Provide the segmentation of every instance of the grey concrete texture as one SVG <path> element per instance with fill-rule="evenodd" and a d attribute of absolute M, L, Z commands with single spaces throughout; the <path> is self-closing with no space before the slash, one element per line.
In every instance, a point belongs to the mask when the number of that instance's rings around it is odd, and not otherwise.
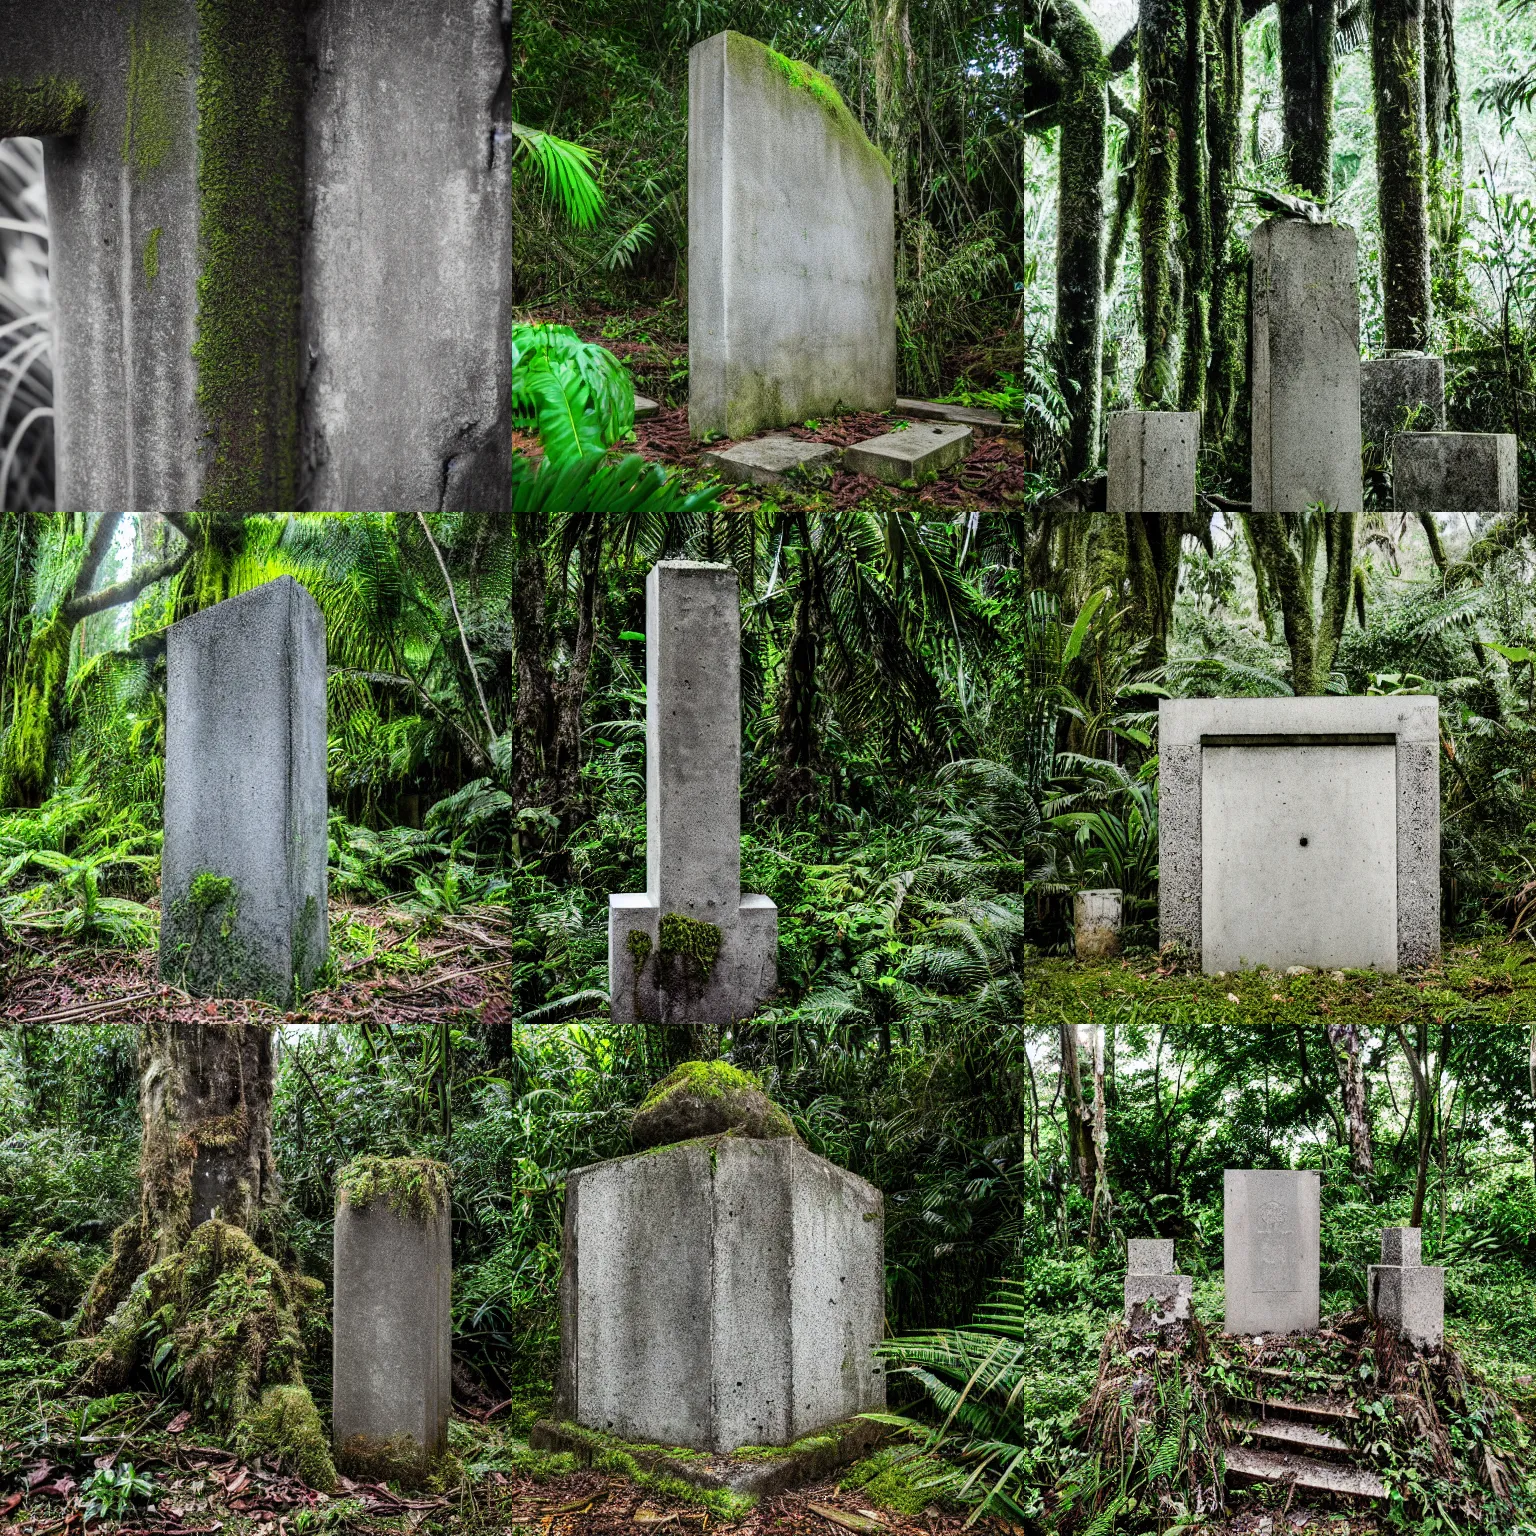
<path fill-rule="evenodd" d="M 1109 417 L 1106 494 L 1107 511 L 1112 515 L 1184 516 L 1193 511 L 1196 486 L 1196 470 L 1200 433 L 1200 412 L 1119 411 Z"/>
<path fill-rule="evenodd" d="M 615 1023 L 652 1021 L 723 1024 L 749 1017 L 776 985 L 777 909 L 767 896 L 742 893 L 740 886 L 740 605 L 737 573 L 726 565 L 664 560 L 653 567 L 647 579 L 647 891 L 610 897 L 609 960 L 611 1011 Z M 704 981 L 664 971 L 661 923 L 671 913 L 713 925 L 721 932 L 719 954 Z M 645 963 L 636 970 L 635 933 L 646 938 Z"/>
<path fill-rule="evenodd" d="M 399 1454 L 401 1441 L 408 1438 L 427 1461 L 445 1451 L 451 1404 L 451 1220 L 446 1209 L 420 1220 L 400 1215 L 383 1200 L 357 1210 L 343 1200 L 336 1212 L 334 1231 L 333 1368 L 333 1442 L 343 1464 L 349 1448 L 363 1455 L 390 1445 Z"/>
<path fill-rule="evenodd" d="M 1245 1170 L 1227 1169 L 1224 1173 L 1224 1250 L 1225 1330 L 1231 1334 L 1266 1335 L 1316 1331 L 1319 1321 L 1320 1289 L 1320 1175 L 1314 1171 Z"/>
<path fill-rule="evenodd" d="M 1349 513 L 1363 510 L 1357 242 L 1354 231 L 1346 226 L 1275 217 L 1256 226 L 1250 237 L 1252 260 L 1251 295 L 1252 510 L 1257 514 L 1297 514 L 1318 502 Z"/>
<path fill-rule="evenodd" d="M 1444 1294 L 1445 1268 L 1437 1266 L 1369 1265 L 1367 1294 L 1369 1314 L 1389 1331 L 1419 1350 L 1437 1349 L 1444 1341 Z"/>
<path fill-rule="evenodd" d="M 1432 963 L 1440 953 L 1438 701 L 1431 696 L 1164 700 L 1159 705 L 1159 914 L 1161 942 L 1180 946 L 1208 972 L 1253 966 L 1416 968 Z"/>
<path fill-rule="evenodd" d="M 634 398 L 634 419 L 638 421 L 654 419 L 659 415 L 660 407 L 658 402 L 637 393 Z"/>
<path fill-rule="evenodd" d="M 1076 957 L 1081 960 L 1102 960 L 1119 955 L 1121 945 L 1120 934 L 1122 922 L 1122 891 L 1113 888 L 1078 891 L 1074 896 L 1074 945 Z"/>
<path fill-rule="evenodd" d="M 698 438 L 714 432 L 736 438 L 844 410 L 888 410 L 894 402 L 896 363 L 893 188 L 889 168 L 851 115 L 822 101 L 758 41 L 728 30 L 701 41 L 690 51 L 688 142 L 690 431 Z"/>
<path fill-rule="evenodd" d="M 1188 1275 L 1127 1273 L 1124 1284 L 1123 1320 L 1133 1339 L 1143 1337 L 1149 1333 L 1170 1334 L 1182 1330 L 1192 1319 L 1193 1278 Z"/>
<path fill-rule="evenodd" d="M 1174 1239 L 1127 1239 L 1127 1273 L 1137 1275 L 1173 1275 L 1175 1262 Z"/>
<path fill-rule="evenodd" d="M 315 599 L 291 577 L 282 577 L 179 621 L 168 632 L 166 754 L 161 896 L 160 968 L 163 977 L 199 995 L 264 996 L 285 1005 L 312 983 L 327 954 L 327 766 L 325 625 Z M 193 883 L 205 873 L 233 882 L 233 921 L 229 902 L 194 903 Z"/>
<path fill-rule="evenodd" d="M 923 422 L 850 445 L 843 453 L 844 469 L 892 484 L 900 484 L 908 480 L 924 482 L 969 455 L 974 441 L 974 430 L 967 424 Z"/>
<path fill-rule="evenodd" d="M 916 420 L 935 420 L 969 425 L 980 435 L 994 435 L 1002 429 L 1003 421 L 1001 412 L 995 409 L 970 407 L 899 396 L 895 401 L 893 414 Z"/>
<path fill-rule="evenodd" d="M 836 469 L 844 450 L 829 444 L 810 442 L 782 436 L 770 436 L 750 440 L 725 449 L 713 450 L 700 455 L 700 466 L 715 470 L 724 480 L 767 486 L 785 485 L 792 476 L 826 474 Z"/>
<path fill-rule="evenodd" d="M 1422 1261 L 1422 1228 L 1403 1226 L 1382 1228 L 1381 1245 L 1381 1264 L 1389 1266 L 1419 1266 Z"/>
<path fill-rule="evenodd" d="M 885 1402 L 883 1367 L 875 1355 L 884 1321 L 883 1206 L 879 1191 L 789 1139 L 754 1141 L 727 1135 L 684 1143 L 576 1170 L 568 1177 L 560 1296 L 561 1348 L 556 1415 L 621 1438 L 727 1453 L 743 1445 L 784 1445 Z"/>
<path fill-rule="evenodd" d="M 1363 441 L 1383 464 L 1389 463 L 1393 441 L 1398 432 L 1440 430 L 1444 425 L 1444 360 L 1424 352 L 1404 351 L 1361 361 L 1361 416 Z"/>
<path fill-rule="evenodd" d="M 1392 460 L 1394 506 L 1403 513 L 1461 514 L 1487 522 L 1515 515 L 1518 507 L 1517 439 L 1511 434 L 1448 432 L 1402 432 L 1394 440 Z"/>
<path fill-rule="evenodd" d="M 303 8 L 311 70 L 301 125 L 307 184 L 302 223 L 301 358 L 280 451 L 299 463 L 298 508 L 416 511 L 505 506 L 509 461 L 511 152 L 500 0 L 314 0 Z M 153 8 L 82 0 L 0 0 L 3 71 L 10 78 L 76 80 L 92 104 L 79 134 L 47 140 L 59 507 L 71 511 L 182 512 L 198 504 L 211 456 L 197 395 L 198 288 L 204 247 L 197 185 L 201 11 L 197 0 L 157 0 Z M 152 165 L 126 150 L 132 26 L 154 72 Z M 293 369 L 286 355 L 254 360 L 277 374 Z"/>

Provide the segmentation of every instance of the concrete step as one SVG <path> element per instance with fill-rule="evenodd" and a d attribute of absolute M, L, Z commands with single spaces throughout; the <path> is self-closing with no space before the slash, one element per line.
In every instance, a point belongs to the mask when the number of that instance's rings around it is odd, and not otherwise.
<path fill-rule="evenodd" d="M 965 424 L 925 422 L 859 442 L 847 448 L 843 456 L 843 468 L 893 485 L 910 480 L 920 483 L 935 478 L 939 472 L 968 456 L 973 445 L 973 429 Z"/>
<path fill-rule="evenodd" d="M 1352 1460 L 1356 1454 L 1353 1447 L 1311 1424 L 1280 1419 L 1237 1420 L 1232 1427 L 1239 1434 L 1260 1442 L 1263 1447 L 1276 1450 L 1310 1454 L 1327 1458 Z"/>
<path fill-rule="evenodd" d="M 1253 1418 L 1295 1420 L 1317 1424 L 1334 1424 L 1356 1420 L 1360 1416 L 1347 1402 L 1318 1398 L 1251 1397 L 1243 1394 L 1228 1394 L 1227 1403 L 1235 1411 Z"/>
<path fill-rule="evenodd" d="M 639 421 L 653 419 L 659 414 L 659 404 L 655 400 L 636 394 L 634 398 L 634 420 Z"/>
<path fill-rule="evenodd" d="M 1346 1499 L 1386 1500 L 1388 1491 L 1382 1480 L 1373 1473 L 1357 1468 L 1318 1460 L 1307 1456 L 1234 1446 L 1225 1451 L 1228 1481 L 1289 1485 L 1308 1494 Z"/>
<path fill-rule="evenodd" d="M 786 485 L 791 476 L 814 478 L 832 473 L 843 455 L 841 448 L 777 435 L 747 441 L 725 449 L 707 451 L 699 457 L 700 466 L 715 470 L 723 479 L 762 486 Z"/>
<path fill-rule="evenodd" d="M 918 420 L 934 420 L 969 425 L 982 435 L 995 435 L 1003 425 L 1001 412 L 992 409 L 967 407 L 898 396 L 892 414 Z"/>

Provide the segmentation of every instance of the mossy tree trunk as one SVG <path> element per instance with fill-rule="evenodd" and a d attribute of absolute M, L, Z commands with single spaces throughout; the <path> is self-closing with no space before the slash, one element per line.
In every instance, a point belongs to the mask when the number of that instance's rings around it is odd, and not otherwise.
<path fill-rule="evenodd" d="M 1354 582 L 1354 555 L 1358 515 L 1321 507 L 1295 519 L 1286 515 L 1244 516 L 1244 526 L 1264 595 L 1279 609 L 1291 661 L 1291 687 L 1296 695 L 1318 695 L 1326 691 L 1334 658 L 1349 611 Z M 1320 606 L 1315 603 L 1317 554 L 1322 553 L 1324 563 Z"/>
<path fill-rule="evenodd" d="M 1068 1133 L 1068 1146 L 1072 1176 L 1086 1200 L 1094 1203 L 1099 1182 L 1098 1147 L 1094 1132 L 1096 1094 L 1092 1099 L 1084 1095 L 1076 1024 L 1065 1018 L 1061 1020 L 1059 1033 L 1064 1102 Z"/>
<path fill-rule="evenodd" d="M 1179 179 L 1185 242 L 1184 328 L 1178 400 L 1181 411 L 1203 410 L 1210 345 L 1210 301 L 1214 270 L 1213 227 L 1210 197 L 1208 122 L 1208 56 L 1213 45 L 1208 0 L 1188 0 L 1183 71 Z"/>
<path fill-rule="evenodd" d="M 1206 86 L 1210 234 L 1213 265 L 1209 296 L 1207 331 L 1210 347 L 1202 427 L 1207 442 L 1230 442 L 1238 435 L 1239 403 L 1246 391 L 1246 281 L 1247 245 L 1235 236 L 1233 218 L 1241 151 L 1241 113 L 1243 90 L 1243 0 L 1213 0 Z"/>
<path fill-rule="evenodd" d="M 1141 88 L 1137 206 L 1141 270 L 1141 320 L 1144 342 L 1143 363 L 1135 384 L 1138 402 L 1146 408 L 1171 408 L 1175 394 L 1179 319 L 1174 292 L 1173 271 L 1178 220 L 1181 161 L 1186 139 L 1182 126 L 1187 64 L 1190 0 L 1142 0 L 1138 28 L 1138 54 Z"/>
<path fill-rule="evenodd" d="M 1372 0 L 1370 30 L 1386 347 L 1390 349 L 1423 349 L 1428 345 L 1431 314 L 1428 197 L 1426 167 L 1423 0 Z"/>
<path fill-rule="evenodd" d="M 1326 1026 L 1326 1034 L 1338 1079 L 1353 1170 L 1363 1181 L 1374 1177 L 1374 1163 L 1369 1116 L 1369 1102 L 1364 1073 L 1364 1041 L 1356 1024 L 1328 1022 Z"/>
<path fill-rule="evenodd" d="M 1283 137 L 1289 181 L 1303 193 L 1325 204 L 1331 197 L 1332 122 L 1334 101 L 1333 68 L 1339 0 L 1277 0 L 1281 67 Z"/>
<path fill-rule="evenodd" d="M 898 223 L 904 223 L 910 213 L 911 151 L 915 127 L 916 60 L 910 34 L 910 0 L 868 0 L 868 18 L 872 45 L 875 92 L 876 141 L 891 162 Z"/>
<path fill-rule="evenodd" d="M 1462 140 L 1460 128 L 1460 104 L 1454 44 L 1454 0 L 1425 0 L 1423 22 L 1425 113 L 1425 144 L 1427 164 L 1432 302 L 1442 314 L 1463 308 L 1469 301 L 1461 258 L 1461 237 L 1463 221 Z"/>
<path fill-rule="evenodd" d="M 814 791 L 814 763 L 817 744 L 818 691 L 817 680 L 820 651 L 820 621 L 823 599 L 823 575 L 803 508 L 795 508 L 799 552 L 792 638 L 786 659 L 775 727 L 776 774 L 769 796 L 770 805 L 781 813 L 790 813 Z"/>

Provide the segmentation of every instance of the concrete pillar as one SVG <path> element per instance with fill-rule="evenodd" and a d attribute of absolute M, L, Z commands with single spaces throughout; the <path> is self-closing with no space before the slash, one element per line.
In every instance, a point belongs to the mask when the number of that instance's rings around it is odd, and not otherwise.
<path fill-rule="evenodd" d="M 1300 513 L 1317 502 L 1348 513 L 1362 511 L 1361 408 L 1356 235 L 1347 226 L 1276 217 L 1258 225 L 1250 236 L 1252 261 L 1252 507 L 1256 514 Z"/>
<path fill-rule="evenodd" d="M 885 1403 L 884 1371 L 876 1355 L 884 1323 L 883 1202 L 879 1191 L 786 1136 L 767 1141 L 727 1135 L 682 1143 L 576 1170 L 567 1179 L 561 1286 L 561 1358 L 555 1405 L 556 1416 L 623 1438 L 727 1453 L 742 1445 L 783 1445 Z"/>
<path fill-rule="evenodd" d="M 1421 1262 L 1421 1228 L 1389 1227 L 1382 1230 L 1381 1264 L 1368 1267 L 1368 1304 L 1371 1315 L 1386 1328 L 1418 1349 L 1438 1348 L 1444 1337 L 1444 1267 L 1424 1267 Z"/>
<path fill-rule="evenodd" d="M 1373 464 L 1390 465 L 1393 439 L 1399 431 L 1436 431 L 1444 427 L 1444 359 L 1417 351 L 1403 351 L 1361 361 L 1361 410 L 1363 439 Z"/>
<path fill-rule="evenodd" d="M 1192 1277 L 1174 1273 L 1174 1242 L 1170 1239 L 1129 1239 L 1127 1270 L 1124 1286 L 1124 1322 L 1134 1338 L 1153 1333 L 1170 1337 L 1182 1329 L 1192 1316 Z"/>
<path fill-rule="evenodd" d="M 1076 957 L 1080 960 L 1101 960 L 1112 958 L 1120 953 L 1120 933 L 1122 921 L 1122 893 L 1118 888 L 1078 891 L 1074 898 L 1074 944 Z"/>
<path fill-rule="evenodd" d="M 1200 426 L 1199 412 L 1123 411 L 1110 414 L 1108 438 L 1107 510 L 1113 515 L 1137 514 L 1181 517 L 1193 511 Z"/>
<path fill-rule="evenodd" d="M 894 205 L 890 169 L 827 78 L 739 33 L 725 31 L 696 44 L 690 53 L 688 142 L 690 431 L 697 437 L 719 432 L 733 438 L 843 410 L 889 410 L 895 401 Z"/>
<path fill-rule="evenodd" d="M 288 576 L 201 611 L 171 627 L 168 638 L 164 834 L 161 873 L 160 975 L 197 995 L 260 997 L 285 1005 L 312 982 L 327 953 L 327 771 L 325 627 L 316 601 Z"/>
<path fill-rule="evenodd" d="M 334 1230 L 333 1385 L 333 1437 L 338 1469 L 361 1477 L 408 1478 L 425 1470 L 444 1451 L 451 1405 L 451 1226 L 445 1167 L 420 1159 L 362 1159 L 342 1172 Z"/>
<path fill-rule="evenodd" d="M 609 958 L 611 1009 L 614 1021 L 724 1025 L 750 1015 L 776 984 L 777 910 L 766 895 L 742 895 L 740 880 L 740 623 L 738 577 L 729 566 L 665 560 L 652 568 L 647 581 L 647 891 L 610 897 Z"/>
<path fill-rule="evenodd" d="M 1392 456 L 1394 507 L 1407 514 L 1461 514 L 1488 522 L 1515 515 L 1518 505 L 1517 439 L 1511 434 L 1444 432 L 1402 432 L 1396 436 Z"/>
<path fill-rule="evenodd" d="M 1320 1176 L 1316 1171 L 1224 1170 L 1224 1249 L 1225 1331 L 1232 1334 L 1257 1335 L 1315 1332 L 1319 1324 L 1320 1288 Z"/>

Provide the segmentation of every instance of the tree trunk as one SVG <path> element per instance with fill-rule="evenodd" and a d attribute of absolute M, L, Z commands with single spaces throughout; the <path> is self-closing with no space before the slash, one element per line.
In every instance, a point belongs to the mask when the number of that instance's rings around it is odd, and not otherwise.
<path fill-rule="evenodd" d="M 1455 308 L 1464 300 L 1461 275 L 1462 185 L 1462 138 L 1460 128 L 1460 105 L 1454 46 L 1454 0 L 1425 0 L 1423 16 L 1425 140 L 1427 162 L 1432 302 L 1438 302 L 1443 311 Z"/>
<path fill-rule="evenodd" d="M 1170 408 L 1176 391 L 1176 354 L 1179 319 L 1174 299 L 1173 272 L 1182 152 L 1188 139 L 1181 133 L 1188 54 L 1188 0 L 1142 0 L 1138 31 L 1138 55 L 1141 85 L 1137 211 L 1141 262 L 1141 316 L 1145 356 L 1136 383 L 1137 402 L 1147 408 Z"/>
<path fill-rule="evenodd" d="M 1528 1061 L 1530 1084 L 1533 1101 L 1536 1101 L 1536 1022 L 1533 1022 L 1532 1031 L 1529 1048 Z M 1532 1150 L 1533 1162 L 1533 1174 L 1536 1174 L 1536 1128 L 1533 1128 Z"/>
<path fill-rule="evenodd" d="M 1278 0 L 1283 136 L 1288 176 L 1301 193 L 1327 204 L 1331 197 L 1331 169 L 1333 101 L 1333 67 L 1339 0 Z"/>
<path fill-rule="evenodd" d="M 1417 1048 L 1411 1045 L 1401 1024 L 1397 1026 L 1400 1043 L 1410 1067 L 1414 1087 L 1418 1149 L 1415 1188 L 1409 1226 L 1421 1227 L 1427 1186 L 1427 1172 L 1433 1141 L 1434 1105 L 1427 1067 L 1429 1045 L 1427 1020 L 1420 1018 L 1417 1025 Z"/>
<path fill-rule="evenodd" d="M 1298 695 L 1326 693 L 1332 663 L 1347 618 L 1352 590 L 1357 514 L 1324 509 L 1320 515 L 1325 568 L 1320 612 L 1314 613 L 1314 591 L 1317 527 L 1310 513 L 1299 519 L 1245 514 L 1243 519 L 1261 590 L 1280 610 L 1292 667 L 1292 689 Z"/>
<path fill-rule="evenodd" d="M 548 640 L 545 573 L 541 539 L 542 529 L 519 529 L 518 572 L 509 605 L 517 671 L 517 698 L 515 722 L 516 758 L 513 775 L 513 795 L 520 805 L 531 803 L 548 766 L 547 759 L 555 737 L 556 702 L 545 650 Z"/>
<path fill-rule="evenodd" d="M 1094 1105 L 1086 1102 L 1083 1094 L 1076 1025 L 1064 1018 L 1060 1025 L 1061 1065 L 1068 1130 L 1068 1145 L 1072 1176 L 1087 1201 L 1094 1203 L 1098 1179 L 1098 1174 L 1094 1125 Z"/>
<path fill-rule="evenodd" d="M 814 764 L 818 707 L 819 615 L 822 598 L 820 564 L 810 544 L 809 533 L 802 515 L 800 522 L 799 580 L 794 612 L 793 633 L 785 664 L 785 673 L 779 696 L 775 733 L 776 773 L 769 797 L 771 806 L 780 813 L 791 813 L 814 791 Z"/>
<path fill-rule="evenodd" d="M 1371 0 L 1371 51 L 1386 348 L 1396 350 L 1421 350 L 1428 346 L 1430 322 L 1429 226 L 1425 152 L 1425 98 L 1423 64 L 1424 0 Z"/>
<path fill-rule="evenodd" d="M 140 1112 L 143 1129 L 140 1210 L 115 1232 L 111 1257 L 95 1279 L 83 1310 L 82 1333 L 98 1332 L 142 1272 L 183 1248 L 191 1231 L 213 1216 L 250 1234 L 260 1247 L 272 1249 L 279 1190 L 271 1143 L 273 1076 L 270 1029 L 263 1024 L 203 1015 L 192 1022 L 175 1017 L 155 1018 L 146 1024 L 140 1048 Z"/>
<path fill-rule="evenodd" d="M 1210 350 L 1210 304 L 1214 269 L 1213 226 L 1211 205 L 1207 59 L 1214 44 L 1208 0 L 1190 0 L 1187 22 L 1185 67 L 1183 73 L 1182 139 L 1179 170 L 1180 192 L 1185 238 L 1184 329 L 1178 402 L 1183 411 L 1203 411 Z"/>
<path fill-rule="evenodd" d="M 559 688 L 551 801 L 562 815 L 567 815 L 576 800 L 582 761 L 582 721 L 596 630 L 603 599 L 602 558 L 605 525 L 600 518 L 590 518 L 577 546 L 577 631 L 565 679 Z"/>
<path fill-rule="evenodd" d="M 1221 442 L 1235 438 L 1238 425 L 1238 403 L 1246 384 L 1247 315 L 1245 274 L 1248 248 L 1234 236 L 1233 219 L 1241 152 L 1241 111 L 1244 79 L 1242 0 L 1215 0 L 1207 82 L 1207 138 L 1210 158 L 1208 171 L 1212 264 L 1207 331 L 1210 348 L 1202 426 L 1206 441 Z"/>
<path fill-rule="evenodd" d="M 1363 1043 L 1355 1025 L 1328 1023 L 1326 1033 L 1338 1079 L 1353 1168 L 1357 1177 L 1367 1181 L 1375 1175 L 1364 1071 Z"/>
<path fill-rule="evenodd" d="M 904 222 L 909 214 L 911 143 L 913 134 L 915 79 L 915 57 L 910 34 L 909 0 L 869 0 L 869 23 L 872 42 L 875 89 L 876 141 L 891 163 L 898 223 Z"/>

